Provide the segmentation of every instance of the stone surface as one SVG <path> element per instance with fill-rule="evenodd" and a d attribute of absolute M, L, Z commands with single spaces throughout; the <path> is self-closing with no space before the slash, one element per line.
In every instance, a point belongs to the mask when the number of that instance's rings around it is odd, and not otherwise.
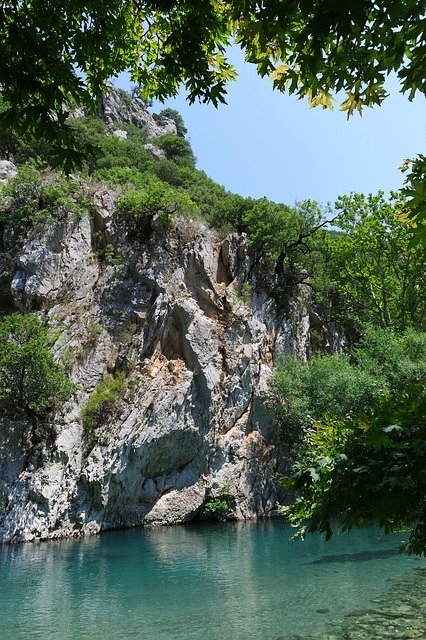
<path fill-rule="evenodd" d="M 104 529 L 152 524 L 177 524 L 199 517 L 204 503 L 227 492 L 229 498 L 228 517 L 241 519 L 269 516 L 275 503 L 273 477 L 276 464 L 273 440 L 274 424 L 260 400 L 271 372 L 275 343 L 283 351 L 306 356 L 309 327 L 308 303 L 304 294 L 293 302 L 285 318 L 252 274 L 250 282 L 254 294 L 244 303 L 238 295 L 242 284 L 253 271 L 244 236 L 233 235 L 221 240 L 201 223 L 179 219 L 165 237 L 143 242 L 128 238 L 114 224 L 115 193 L 101 189 L 95 192 L 96 210 L 92 218 L 68 219 L 34 231 L 16 250 L 4 284 L 18 309 L 42 309 L 59 334 L 54 351 L 66 362 L 78 392 L 52 420 L 53 437 L 45 443 L 30 447 L 30 426 L 3 421 L 0 430 L 0 541 L 36 540 L 75 535 L 90 535 Z M 98 383 L 120 367 L 127 372 L 125 387 L 114 408 L 96 429 L 94 446 L 89 446 L 81 424 L 81 411 Z M 111 264 L 94 254 L 93 247 L 114 244 L 117 261 Z"/>
<path fill-rule="evenodd" d="M 11 161 L 5 160 L 0 160 L 0 183 L 6 182 L 17 174 L 17 169 L 15 165 Z"/>
<path fill-rule="evenodd" d="M 149 137 L 154 138 L 167 134 L 172 134 L 176 135 L 176 126 L 173 120 L 168 118 L 153 115 L 149 112 L 136 100 L 127 95 L 122 92 L 111 84 L 107 95 L 102 99 L 101 116 L 109 129 L 113 130 L 117 123 L 124 122 L 133 125 L 146 131 Z M 118 126 L 118 131 L 122 131 Z"/>
<path fill-rule="evenodd" d="M 154 158 L 158 160 L 166 157 L 165 151 L 156 146 L 150 143 L 148 143 L 144 145 L 145 149 L 147 149 Z"/>

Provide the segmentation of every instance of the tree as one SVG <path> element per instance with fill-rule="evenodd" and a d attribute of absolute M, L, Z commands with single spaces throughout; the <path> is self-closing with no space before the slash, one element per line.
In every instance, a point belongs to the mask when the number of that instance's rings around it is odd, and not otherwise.
<path fill-rule="evenodd" d="M 278 439 L 290 458 L 303 459 L 306 434 L 313 424 L 323 421 L 336 421 L 372 407 L 384 392 L 390 393 L 404 391 L 412 379 L 426 385 L 426 333 L 410 329 L 400 332 L 370 326 L 364 331 L 364 335 L 355 348 L 345 355 L 317 353 L 306 362 L 295 356 L 287 356 L 277 361 L 269 387 L 268 402 L 276 415 Z"/>
<path fill-rule="evenodd" d="M 52 334 L 44 323 L 33 313 L 13 313 L 2 320 L 0 324 L 0 408 L 5 416 L 15 420 L 19 419 L 30 420 L 34 428 L 41 424 L 55 408 L 58 403 L 68 400 L 74 390 L 74 386 L 57 363 L 51 350 Z"/>
<path fill-rule="evenodd" d="M 173 160 L 190 166 L 195 164 L 195 158 L 190 144 L 188 140 L 178 135 L 166 134 L 156 139 L 156 145 L 165 152 L 167 159 Z"/>
<path fill-rule="evenodd" d="M 390 393 L 364 414 L 345 419 L 335 419 L 314 424 L 308 440 L 308 450 L 302 463 L 295 467 L 292 476 L 284 479 L 283 484 L 288 488 L 302 493 L 291 506 L 281 509 L 291 522 L 299 526 L 298 536 L 303 536 L 307 532 L 323 532 L 328 540 L 333 532 L 333 522 L 344 532 L 355 527 L 365 527 L 370 520 L 388 532 L 410 529 L 410 536 L 403 548 L 410 553 L 426 555 L 426 387 L 418 383 L 411 383 L 403 390 Z"/>
<path fill-rule="evenodd" d="M 341 232 L 328 235 L 325 249 L 326 261 L 323 297 L 325 301 L 333 301 L 330 312 L 333 320 L 344 326 L 347 340 L 357 335 L 366 324 L 403 329 L 408 326 L 422 327 L 425 319 L 426 303 L 423 293 L 423 284 L 425 276 L 425 257 L 423 249 L 412 247 L 410 228 L 400 218 L 397 205 L 384 199 L 383 193 L 372 195 L 353 194 L 339 198 L 336 204 L 337 216 L 333 223 Z"/>
<path fill-rule="evenodd" d="M 274 291 L 278 302 L 285 306 L 298 285 L 311 281 L 320 261 L 318 250 L 322 251 L 322 240 L 324 240 L 324 228 L 329 222 L 324 217 L 322 209 L 316 202 L 308 200 L 297 204 L 292 208 L 286 205 L 274 203 L 264 198 L 252 201 L 242 214 L 242 229 L 248 233 L 248 245 L 252 248 L 257 266 L 266 265 L 269 272 L 272 265 L 275 272 L 275 284 Z"/>
<path fill-rule="evenodd" d="M 365 105 L 381 104 L 386 95 L 384 84 L 386 76 L 392 71 L 397 72 L 403 90 L 411 100 L 417 91 L 426 92 L 425 7 L 423 0 L 410 0 L 405 2 L 361 0 L 338 3 L 334 0 L 321 0 L 290 2 L 235 0 L 231 2 L 184 0 L 172 3 L 161 0 L 86 2 L 82 0 L 60 3 L 55 0 L 29 0 L 25 2 L 4 2 L 0 11 L 0 52 L 3 63 L 0 72 L 0 84 L 10 108 L 3 114 L 1 124 L 28 130 L 55 139 L 58 156 L 61 160 L 61 145 L 67 145 L 68 158 L 75 152 L 66 122 L 71 100 L 93 109 L 104 92 L 108 78 L 128 69 L 134 83 L 142 88 L 141 99 L 155 96 L 161 99 L 176 94 L 180 85 L 184 83 L 190 102 L 198 98 L 216 105 L 225 100 L 227 82 L 235 77 L 235 71 L 225 57 L 225 47 L 235 40 L 245 51 L 247 60 L 257 65 L 258 74 L 271 76 L 277 89 L 307 97 L 313 105 L 332 106 L 332 94 L 340 90 L 347 94 L 342 106 L 349 114 Z"/>
<path fill-rule="evenodd" d="M 184 121 L 181 115 L 177 110 L 170 108 L 166 108 L 161 111 L 159 115 L 163 117 L 166 117 L 174 121 L 176 125 L 177 135 L 185 138 L 187 131 L 186 125 L 185 127 Z"/>

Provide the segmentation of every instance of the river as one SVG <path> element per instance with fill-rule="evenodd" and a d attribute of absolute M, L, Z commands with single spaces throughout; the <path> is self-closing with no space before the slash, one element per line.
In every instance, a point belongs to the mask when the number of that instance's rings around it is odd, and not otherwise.
<path fill-rule="evenodd" d="M 293 529 L 281 521 L 265 521 L 260 523 L 207 524 L 105 533 L 97 537 L 0 547 L 0 639 L 5 640 L 227 640 L 363 639 L 426 638 L 425 619 L 426 560 L 398 555 L 395 550 L 402 535 L 386 536 L 374 528 L 334 536 L 328 544 L 314 534 L 302 542 L 288 542 Z"/>

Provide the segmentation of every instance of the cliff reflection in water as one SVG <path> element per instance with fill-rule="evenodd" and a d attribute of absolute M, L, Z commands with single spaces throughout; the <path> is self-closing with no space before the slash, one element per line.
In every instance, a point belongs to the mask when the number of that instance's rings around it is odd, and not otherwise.
<path fill-rule="evenodd" d="M 318 536 L 311 536 L 303 543 L 290 543 L 291 528 L 282 522 L 265 521 L 260 523 L 207 524 L 116 532 L 79 540 L 67 540 L 0 548 L 0 624 L 2 640 L 113 640 L 135 638 L 142 640 L 224 640 L 274 640 L 279 637 L 320 638 L 339 636 L 345 616 L 357 610 L 369 611 L 377 595 L 386 590 L 389 578 L 401 575 L 411 575 L 414 568 L 426 566 L 423 559 L 396 555 L 395 550 L 400 540 L 397 536 L 386 537 L 374 528 L 335 537 L 327 544 Z"/>

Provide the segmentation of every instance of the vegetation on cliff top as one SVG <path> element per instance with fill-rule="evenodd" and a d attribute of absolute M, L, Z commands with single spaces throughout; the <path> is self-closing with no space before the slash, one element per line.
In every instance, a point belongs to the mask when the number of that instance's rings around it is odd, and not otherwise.
<path fill-rule="evenodd" d="M 67 118 L 74 105 L 82 105 L 93 114 L 97 112 L 99 99 L 105 92 L 108 80 L 127 69 L 144 100 L 155 96 L 161 99 L 174 95 L 183 83 L 190 101 L 199 99 L 217 104 L 225 101 L 227 83 L 236 75 L 226 56 L 226 48 L 234 40 L 245 52 L 247 61 L 256 65 L 259 75 L 271 77 L 275 89 L 307 98 L 311 105 L 332 108 L 335 93 L 342 92 L 346 95 L 341 107 L 349 115 L 365 106 L 379 105 L 386 98 L 385 81 L 390 72 L 396 72 L 403 92 L 412 100 L 417 91 L 425 93 L 425 6 L 422 0 L 399 3 L 388 0 L 379 3 L 369 0 L 336 4 L 335 0 L 281 3 L 270 0 L 258 3 L 239 0 L 223 3 L 212 0 L 202 3 L 186 0 L 171 3 L 126 0 L 119 3 L 106 0 L 101 5 L 79 1 L 55 5 L 34 0 L 24 3 L 6 3 L 0 10 L 0 50 L 3 63 L 0 76 L 6 107 L 0 114 L 1 129 L 30 134 L 39 140 L 46 139 L 51 143 L 52 162 L 65 165 L 68 170 L 81 161 L 83 151 L 90 150 L 75 134 Z M 417 238 L 425 237 L 425 157 L 418 156 L 407 178 L 405 210 L 417 226 Z"/>

